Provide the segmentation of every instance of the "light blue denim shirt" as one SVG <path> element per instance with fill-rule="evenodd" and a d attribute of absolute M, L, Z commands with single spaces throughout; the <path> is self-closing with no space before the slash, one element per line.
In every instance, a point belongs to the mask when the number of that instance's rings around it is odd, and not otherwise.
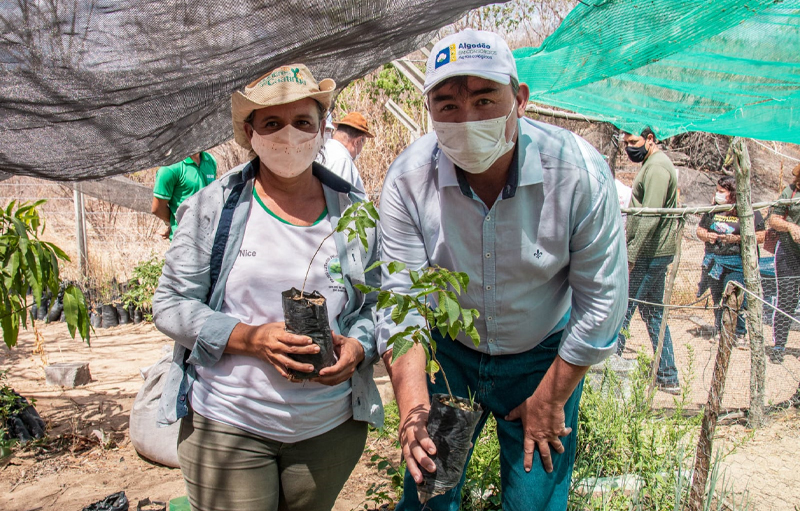
<path fill-rule="evenodd" d="M 382 261 L 404 261 L 412 270 L 434 265 L 468 273 L 470 280 L 467 292 L 461 296 L 461 305 L 481 312 L 476 324 L 481 340 L 478 351 L 494 355 L 517 354 L 535 347 L 550 334 L 564 329 L 559 355 L 567 362 L 581 366 L 594 365 L 613 353 L 627 304 L 628 274 L 624 231 L 614 182 L 602 157 L 585 140 L 566 130 L 524 118 L 518 122 L 519 136 L 507 184 L 490 210 L 471 189 L 461 173 L 437 147 L 435 133 L 423 137 L 406 149 L 391 166 L 383 186 L 381 201 Z M 382 354 L 386 351 L 389 337 L 409 324 L 423 324 L 421 317 L 409 315 L 401 327 L 395 326 L 388 310 L 379 312 L 378 348 Z M 383 289 L 408 292 L 411 285 L 407 272 L 391 275 L 383 268 Z M 475 347 L 462 333 L 458 340 L 469 347 Z"/>
<path fill-rule="evenodd" d="M 175 341 L 173 360 L 159 404 L 158 423 L 163 426 L 173 423 L 188 413 L 188 397 L 196 377 L 195 366 L 212 366 L 221 358 L 232 331 L 240 321 L 221 312 L 227 278 L 239 252 L 252 200 L 254 178 L 257 160 L 232 170 L 183 203 L 177 213 L 179 225 L 167 254 L 163 272 L 153 300 L 154 321 L 158 329 Z M 345 234 L 335 233 L 334 237 L 341 264 L 348 301 L 338 319 L 338 325 L 342 334 L 356 339 L 363 345 L 365 357 L 351 378 L 353 418 L 379 427 L 383 425 L 383 408 L 373 376 L 372 366 L 378 359 L 375 336 L 375 294 L 365 295 L 355 288 L 354 284 L 380 285 L 379 273 L 376 269 L 365 275 L 363 270 L 377 260 L 378 229 L 368 229 L 369 249 L 366 253 L 358 239 L 348 242 Z M 362 199 L 346 182 L 315 162 L 313 171 L 323 184 L 324 194 L 332 225 L 336 225 L 341 214 L 351 203 Z M 229 237 L 224 253 L 217 283 L 209 297 L 211 284 L 210 263 L 212 248 L 222 210 L 232 190 L 242 182 L 244 186 L 233 213 Z M 277 300 L 283 290 L 275 289 Z"/>

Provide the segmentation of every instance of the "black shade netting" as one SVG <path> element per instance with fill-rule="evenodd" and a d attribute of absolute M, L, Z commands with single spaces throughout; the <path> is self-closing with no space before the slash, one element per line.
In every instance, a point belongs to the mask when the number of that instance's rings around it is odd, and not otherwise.
<path fill-rule="evenodd" d="M 170 0 L 19 0 L 0 4 L 0 171 L 58 180 L 98 178 L 173 163 L 231 138 L 230 94 L 280 64 L 305 63 L 318 79 L 333 77 L 340 86 L 429 42 L 435 30 L 453 21 L 468 10 L 488 2 L 477 0 L 370 0 L 348 1 L 314 0 L 282 0 L 227 2 L 200 0 L 189 2 Z"/>

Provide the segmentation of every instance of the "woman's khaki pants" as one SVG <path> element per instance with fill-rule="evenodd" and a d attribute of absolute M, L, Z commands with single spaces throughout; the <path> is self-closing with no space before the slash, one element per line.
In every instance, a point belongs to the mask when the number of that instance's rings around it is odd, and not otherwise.
<path fill-rule="evenodd" d="M 182 419 L 178 443 L 178 456 L 190 503 L 194 511 L 330 511 L 338 495 L 363 452 L 367 434 L 367 423 L 350 420 L 319 436 L 296 443 L 276 442 L 202 416 L 190 410 L 189 415 Z"/>

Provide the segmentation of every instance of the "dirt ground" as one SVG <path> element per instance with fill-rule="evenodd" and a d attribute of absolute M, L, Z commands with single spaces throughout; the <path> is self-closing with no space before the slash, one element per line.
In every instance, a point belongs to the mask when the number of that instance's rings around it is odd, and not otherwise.
<path fill-rule="evenodd" d="M 25 396 L 36 398 L 36 407 L 50 427 L 50 442 L 20 450 L 0 469 L 0 509 L 6 511 L 77 510 L 116 491 L 125 490 L 134 509 L 139 500 L 145 498 L 166 501 L 185 494 L 180 472 L 146 461 L 135 452 L 128 437 L 128 415 L 142 382 L 139 370 L 157 361 L 164 347 L 172 343 L 150 325 L 124 326 L 106 330 L 98 330 L 91 347 L 69 338 L 63 323 L 42 327 L 48 362 L 89 361 L 93 382 L 83 387 L 65 390 L 46 385 L 41 357 L 31 354 L 34 344 L 31 332 L 21 333 L 19 345 L 10 351 L 3 350 L 0 368 L 7 370 L 10 384 Z M 768 426 L 754 433 L 741 426 L 725 426 L 718 429 L 718 444 L 734 452 L 725 460 L 737 492 L 747 491 L 757 510 L 795 511 L 800 502 L 800 449 L 797 442 L 800 432 L 800 418 L 796 412 L 785 412 L 773 418 Z M 397 460 L 389 441 L 373 435 L 368 439 L 368 448 L 341 494 L 334 511 L 364 510 L 365 494 L 370 486 L 383 480 L 369 459 L 374 451 Z M 696 358 L 709 357 L 715 348 L 712 343 L 698 337 Z M 697 395 L 702 403 L 704 378 L 695 378 Z M 695 361 L 698 374 L 710 373 L 714 363 L 702 370 Z M 686 348 L 678 350 L 679 366 Z M 672 396 L 660 395 L 659 399 L 668 401 Z M 106 447 L 97 439 L 106 436 Z M 792 356 L 790 364 L 800 363 Z M 790 369 L 800 372 L 800 365 Z M 736 355 L 744 359 L 746 352 Z"/>

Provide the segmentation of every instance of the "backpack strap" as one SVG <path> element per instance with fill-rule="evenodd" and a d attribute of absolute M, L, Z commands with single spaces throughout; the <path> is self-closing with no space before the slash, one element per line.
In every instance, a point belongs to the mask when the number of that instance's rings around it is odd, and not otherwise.
<path fill-rule="evenodd" d="M 229 195 L 222 209 L 211 252 L 210 263 L 210 285 L 206 302 L 209 303 L 214 290 L 220 275 L 225 251 L 229 237 L 231 224 L 235 210 L 245 186 L 250 177 L 254 174 L 253 169 L 258 167 L 258 159 L 256 159 L 242 170 L 242 182 L 234 186 Z"/>

